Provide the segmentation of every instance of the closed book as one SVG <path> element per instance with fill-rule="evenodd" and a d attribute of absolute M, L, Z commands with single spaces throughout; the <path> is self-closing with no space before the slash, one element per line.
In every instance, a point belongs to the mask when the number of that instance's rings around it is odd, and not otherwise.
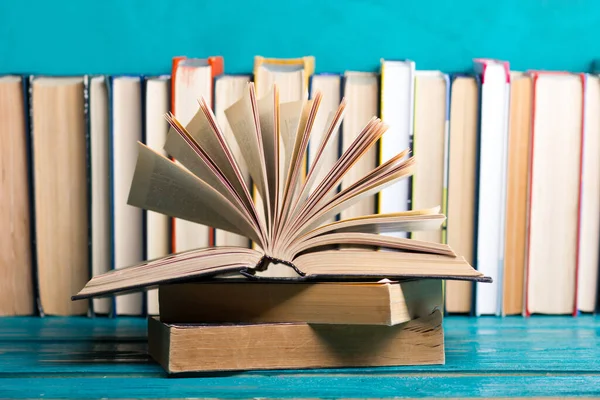
<path fill-rule="evenodd" d="M 389 131 L 379 140 L 379 164 L 386 162 L 400 152 L 410 148 L 414 125 L 415 89 L 415 62 L 410 60 L 382 60 L 380 68 L 381 76 L 380 114 L 382 119 L 389 125 Z M 379 192 L 377 208 L 378 213 L 404 212 L 410 209 L 410 180 L 405 181 L 391 186 Z M 407 233 L 396 233 L 395 236 L 406 237 Z"/>
<path fill-rule="evenodd" d="M 477 204 L 476 195 L 477 158 L 479 110 L 479 84 L 477 76 L 462 76 L 458 75 L 453 77 L 451 92 L 450 119 L 450 127 L 448 148 L 449 154 L 447 167 L 448 187 L 446 200 L 447 208 L 447 242 L 452 248 L 456 248 L 469 262 L 473 262 L 475 235 L 475 220 Z M 446 312 L 451 313 L 471 313 L 473 284 L 469 282 L 447 281 L 445 288 Z"/>
<path fill-rule="evenodd" d="M 527 225 L 525 314 L 577 314 L 577 281 L 580 239 L 581 182 L 582 178 L 582 147 L 584 132 L 585 76 L 581 74 L 549 71 L 532 71 L 533 83 L 533 106 L 529 177 L 528 182 L 528 218 Z M 548 240 L 558 237 L 562 240 Z"/>
<path fill-rule="evenodd" d="M 312 325 L 305 323 L 232 324 L 169 324 L 161 322 L 156 316 L 148 320 L 148 337 L 149 353 L 169 374 L 194 372 L 293 369 L 419 365 L 445 364 L 442 313 L 438 310 L 430 315 L 395 326 L 343 325 Z"/>
<path fill-rule="evenodd" d="M 299 58 L 267 58 L 260 56 L 256 56 L 254 60 L 254 81 L 256 85 L 258 98 L 262 98 L 273 89 L 273 85 L 277 85 L 281 102 L 295 101 L 307 98 L 308 94 L 308 87 L 311 75 L 314 73 L 315 65 L 315 59 L 311 56 L 307 56 Z"/>
<path fill-rule="evenodd" d="M 577 306 L 580 312 L 594 312 L 598 294 L 598 280 L 600 248 L 600 119 L 600 76 L 587 74 L 586 76 L 584 110 L 584 128 L 581 159 L 582 167 L 581 181 L 580 236 L 578 256 L 579 266 L 577 284 Z"/>
<path fill-rule="evenodd" d="M 224 70 L 224 59 L 220 56 L 215 56 L 204 59 L 181 56 L 173 58 L 171 78 L 171 110 L 173 114 L 180 122 L 185 127 L 192 131 L 197 127 L 198 120 L 192 121 L 200 108 L 199 102 L 202 98 L 207 104 L 209 108 L 213 108 L 214 78 L 222 74 Z M 177 218 L 172 220 L 172 252 L 180 252 L 214 245 L 214 228 L 204 225 Z M 179 159 L 174 160 L 179 163 Z"/>
<path fill-rule="evenodd" d="M 343 96 L 348 101 L 347 114 L 342 123 L 342 152 L 346 152 L 360 134 L 362 127 L 366 125 L 373 116 L 378 114 L 379 104 L 379 77 L 377 73 L 366 72 L 348 71 L 344 73 Z M 377 146 L 370 147 L 357 163 L 351 167 L 341 182 L 341 190 L 345 190 L 365 176 L 378 165 Z M 366 196 L 355 204 L 349 207 L 341 212 L 341 219 L 346 219 L 364 215 L 374 214 L 376 210 L 375 196 Z"/>
<path fill-rule="evenodd" d="M 414 128 L 412 149 L 420 161 L 416 164 L 416 169 L 412 179 L 411 202 L 413 210 L 442 205 L 444 196 L 445 178 L 445 160 L 446 140 L 448 124 L 448 106 L 449 80 L 448 76 L 440 71 L 417 71 L 415 75 Z M 413 239 L 442 243 L 442 228 L 435 230 L 410 233 Z M 446 209 L 441 211 L 446 214 Z"/>
<path fill-rule="evenodd" d="M 278 163 L 281 169 L 288 170 L 294 147 L 292 139 L 296 130 L 301 129 L 299 119 L 294 117 L 305 108 L 308 95 L 308 86 L 315 67 L 315 59 L 311 55 L 299 58 L 267 58 L 260 56 L 255 56 L 254 63 L 253 75 L 257 99 L 267 99 L 266 102 L 272 103 L 270 94 L 277 88 L 277 97 L 281 105 L 283 117 L 279 124 L 281 131 L 281 142 L 280 146 L 281 156 Z M 254 186 L 252 190 L 256 208 L 261 211 L 264 207 L 264 202 Z M 280 187 L 284 186 L 285 173 L 280 176 Z M 306 168 L 306 154 L 302 159 L 303 172 Z M 257 243 L 252 243 L 252 248 L 257 248 Z M 284 117 L 288 115 L 294 116 L 291 118 Z M 294 110 L 291 114 L 288 110 Z"/>
<path fill-rule="evenodd" d="M 144 115 L 144 135 L 146 145 L 160 147 L 165 141 L 169 126 L 164 116 L 170 109 L 170 76 L 157 76 L 145 78 Z M 171 243 L 170 218 L 165 215 L 151 211 L 146 211 L 145 253 L 147 258 L 152 259 L 163 257 L 169 254 L 171 250 Z M 146 310 L 149 315 L 156 315 L 159 311 L 157 290 L 148 290 L 147 295 L 147 305 Z M 168 156 L 163 149 L 162 154 Z"/>
<path fill-rule="evenodd" d="M 223 322 L 261 322 L 299 322 L 331 324 L 395 325 L 420 317 L 428 315 L 443 306 L 442 282 L 438 280 L 409 280 L 400 282 L 385 281 L 381 282 L 346 283 L 338 282 L 303 283 L 247 282 L 212 282 L 175 284 L 161 286 L 159 290 L 160 308 L 160 318 L 162 322 L 174 323 Z"/>
<path fill-rule="evenodd" d="M 134 76 L 118 76 L 112 78 L 110 90 L 111 104 L 110 118 L 111 124 L 110 147 L 111 160 L 110 171 L 111 211 L 112 215 L 111 234 L 112 269 L 118 269 L 130 264 L 140 262 L 145 258 L 144 249 L 144 220 L 143 210 L 127 204 L 127 188 L 133 177 L 136 161 L 138 142 L 143 142 L 143 117 L 142 78 Z M 142 315 L 144 310 L 144 297 L 142 293 L 131 293 L 115 298 L 116 315 Z"/>
<path fill-rule="evenodd" d="M 504 262 L 503 296 L 502 315 L 522 314 L 523 310 L 523 289 L 525 270 L 525 255 L 527 216 L 527 195 L 528 167 L 530 148 L 531 122 L 532 86 L 531 75 L 513 72 L 511 78 L 510 121 L 508 152 L 506 215 Z"/>
<path fill-rule="evenodd" d="M 506 173 L 510 95 L 510 74 L 508 62 L 490 59 L 475 59 L 474 64 L 475 72 L 479 74 L 481 81 L 479 143 L 479 164 L 477 198 L 476 268 L 484 274 L 492 276 L 495 282 L 490 286 L 476 285 L 475 296 L 475 315 L 500 315 L 502 303 L 502 281 L 504 262 L 505 219 L 506 189 Z"/>
<path fill-rule="evenodd" d="M 110 147 L 110 111 L 108 79 L 104 76 L 87 76 L 87 97 L 88 134 L 89 138 L 88 148 L 90 209 L 89 229 L 90 233 L 90 251 L 91 277 L 98 276 L 111 270 L 111 223 L 110 200 L 110 164 L 111 160 Z M 92 301 L 93 312 L 97 315 L 112 315 L 114 311 L 114 302 L 109 298 L 99 298 Z"/>
<path fill-rule="evenodd" d="M 315 178 L 315 182 L 320 182 L 325 179 L 329 170 L 334 166 L 340 155 L 340 144 L 341 129 L 336 129 L 332 134 L 331 138 L 327 138 L 328 130 L 328 126 L 336 111 L 341 101 L 342 83 L 341 75 L 337 74 L 322 74 L 316 74 L 311 77 L 310 94 L 311 99 L 315 98 L 317 93 L 321 93 L 322 97 L 319 113 L 316 115 L 307 150 L 308 167 L 312 168 L 318 165 L 318 172 Z M 322 163 L 316 164 L 315 162 L 319 156 L 319 150 L 322 150 L 320 157 Z M 327 220 L 329 222 L 335 222 L 337 215 Z M 339 191 L 335 190 L 327 195 L 331 197 Z M 323 147 L 320 145 L 327 139 L 327 146 Z"/>
<path fill-rule="evenodd" d="M 225 110 L 241 98 L 243 95 L 248 83 L 252 77 L 248 75 L 226 75 L 215 77 L 215 100 L 214 111 L 218 123 L 222 128 L 224 139 L 231 148 L 233 157 L 238 164 L 246 185 L 250 185 L 251 180 L 249 170 L 244 160 L 241 147 L 237 143 L 234 135 L 225 115 Z M 250 247 L 250 241 L 244 236 L 228 232 L 221 229 L 215 229 L 215 246 L 231 246 Z"/>
<path fill-rule="evenodd" d="M 88 193 L 86 149 L 86 121 L 83 77 L 39 77 L 30 77 L 31 141 L 35 228 L 34 235 L 37 264 L 38 307 L 41 314 L 66 316 L 71 315 L 85 315 L 89 312 L 88 301 L 71 302 L 70 295 L 89 279 L 88 208 L 89 201 Z"/>
<path fill-rule="evenodd" d="M 0 224 L 3 228 L 0 232 L 0 307 L 0 316 L 21 315 L 31 315 L 34 311 L 32 275 L 33 266 L 31 225 L 32 221 L 29 159 L 29 150 L 27 118 L 27 99 L 25 95 L 26 79 L 20 76 L 0 76 Z"/>

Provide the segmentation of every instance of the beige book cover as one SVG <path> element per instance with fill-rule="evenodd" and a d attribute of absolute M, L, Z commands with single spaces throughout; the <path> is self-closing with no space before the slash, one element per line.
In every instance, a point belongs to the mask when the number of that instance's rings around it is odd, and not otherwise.
<path fill-rule="evenodd" d="M 412 209 L 420 209 L 441 206 L 443 202 L 444 193 L 445 153 L 448 116 L 448 99 L 449 89 L 448 76 L 438 71 L 416 71 L 415 76 L 415 90 L 413 152 L 419 159 L 412 180 Z M 411 238 L 415 239 L 443 243 L 442 228 L 437 230 L 411 233 Z"/>
<path fill-rule="evenodd" d="M 48 315 L 82 315 L 88 313 L 88 301 L 70 301 L 70 295 L 89 280 L 88 211 L 86 152 L 86 135 L 84 89 L 84 77 L 33 77 L 31 83 L 32 139 L 36 244 L 39 299 L 43 312 Z"/>
<path fill-rule="evenodd" d="M 0 316 L 29 315 L 34 312 L 32 276 L 32 246 L 30 226 L 32 219 L 32 211 L 30 207 L 29 172 L 28 159 L 26 115 L 23 78 L 16 76 L 1 76 L 0 81 L 0 177 L 0 225 L 3 227 L 0 232 Z"/>
<path fill-rule="evenodd" d="M 447 218 L 447 243 L 458 251 L 471 263 L 473 262 L 475 233 L 476 195 L 475 189 L 477 166 L 479 95 L 478 83 L 475 77 L 459 76 L 452 81 L 450 113 L 449 151 L 448 167 Z M 447 281 L 445 289 L 446 311 L 450 313 L 471 313 L 473 284 L 469 282 Z"/>

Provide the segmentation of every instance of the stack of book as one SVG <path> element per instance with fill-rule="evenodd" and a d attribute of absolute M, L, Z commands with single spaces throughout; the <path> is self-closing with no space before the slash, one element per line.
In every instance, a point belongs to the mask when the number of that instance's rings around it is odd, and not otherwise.
<path fill-rule="evenodd" d="M 417 161 L 404 149 L 363 175 L 359 174 L 341 191 L 336 188 L 388 129 L 385 123 L 375 116 L 369 119 L 339 158 L 317 179 L 324 160 L 323 154 L 337 134 L 343 119 L 354 117 L 343 99 L 323 126 L 314 126 L 323 97 L 318 91 L 312 100 L 282 101 L 276 81 L 270 84 L 259 99 L 254 82 L 247 83 L 240 98 L 224 110 L 231 135 L 226 135 L 204 96 L 199 99 L 199 109 L 185 125 L 172 112 L 165 115 L 170 125 L 163 148 L 167 155 L 138 142 L 138 154 L 126 200 L 128 207 L 143 209 L 181 220 L 230 232 L 250 239 L 255 245 L 195 248 L 146 261 L 94 276 L 72 300 L 138 291 L 159 286 L 160 317 L 150 319 L 149 334 L 151 354 L 170 372 L 213 370 L 384 365 L 444 362 L 441 320 L 443 279 L 491 282 L 444 243 L 393 236 L 386 233 L 417 232 L 439 229 L 445 218 L 437 208 L 390 213 L 362 214 L 331 221 L 332 217 L 358 204 L 362 199 L 412 175 Z M 310 139 L 316 130 L 320 135 L 314 159 L 307 169 L 305 160 Z M 248 186 L 238 164 L 245 161 L 253 183 Z M 244 150 L 235 156 L 230 143 Z"/>
<path fill-rule="evenodd" d="M 399 282 L 345 283 L 218 282 L 172 284 L 159 287 L 160 316 L 150 317 L 148 324 L 149 354 L 169 373 L 273 369 L 390 366 L 428 364 L 443 364 L 445 360 L 442 318 L 443 297 L 441 281 L 432 279 Z"/>

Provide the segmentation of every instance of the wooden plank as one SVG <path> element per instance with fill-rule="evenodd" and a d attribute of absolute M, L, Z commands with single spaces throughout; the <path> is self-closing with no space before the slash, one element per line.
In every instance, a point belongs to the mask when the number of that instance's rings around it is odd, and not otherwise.
<path fill-rule="evenodd" d="M 131 318 L 125 317 L 113 318 L 99 317 L 95 318 L 79 317 L 0 317 L 0 341 L 48 341 L 105 340 L 111 341 L 146 340 L 146 318 Z"/>
<path fill-rule="evenodd" d="M 474 373 L 489 374 L 498 372 L 529 373 L 545 372 L 556 373 L 590 373 L 600 371 L 600 321 L 598 317 L 583 316 L 579 317 L 485 318 L 450 317 L 445 320 L 446 340 L 446 366 L 425 366 L 355 369 L 311 370 L 311 374 L 339 374 L 350 375 L 371 374 L 388 375 L 419 372 L 427 372 L 431 374 L 456 373 Z M 95 318 L 0 318 L 0 377 L 34 377 L 39 374 L 70 375 L 106 375 L 131 374 L 137 376 L 161 376 L 162 370 L 146 356 L 146 321 L 142 318 Z M 291 376 L 303 374 L 308 371 L 279 371 L 275 372 L 249 372 L 240 375 L 247 376 L 264 375 Z"/>
<path fill-rule="evenodd" d="M 510 397 L 549 396 L 553 397 L 582 396 L 600 396 L 600 376 L 522 376 L 516 375 L 480 376 L 476 375 L 433 377 L 424 375 L 410 376 L 388 376 L 366 375 L 346 376 L 322 375 L 284 376 L 235 376 L 171 379 L 125 378 L 69 378 L 43 379 L 13 378 L 0 381 L 0 398 L 62 398 L 66 397 L 87 398 L 238 398 L 274 397 L 281 398 L 317 398 L 326 397 L 345 398 L 368 397 L 372 398 L 393 397 L 404 397 L 419 398 L 431 396 L 466 397 Z"/>

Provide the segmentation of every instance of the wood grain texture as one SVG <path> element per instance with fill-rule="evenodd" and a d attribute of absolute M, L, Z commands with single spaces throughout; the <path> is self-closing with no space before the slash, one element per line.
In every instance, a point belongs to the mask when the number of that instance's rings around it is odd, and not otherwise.
<path fill-rule="evenodd" d="M 567 377 L 563 376 L 423 376 L 382 376 L 365 374 L 356 376 L 340 376 L 306 375 L 281 377 L 275 376 L 242 376 L 158 379 L 140 378 L 124 380 L 117 378 L 96 379 L 79 377 L 72 379 L 62 377 L 53 379 L 41 378 L 5 379 L 0 390 L 0 395 L 12 398 L 34 398 L 40 396 L 51 398 L 212 398 L 361 398 L 408 397 L 413 398 L 438 397 L 531 397 L 596 396 L 600 395 L 600 376 Z"/>
<path fill-rule="evenodd" d="M 48 318 L 10 317 L 0 318 L 0 398 L 66 397 L 81 398 L 154 398 L 209 397 L 218 398 L 261 397 L 414 397 L 536 397 L 600 396 L 600 316 L 583 315 L 576 318 L 534 316 L 528 319 L 520 317 L 494 318 L 447 317 L 444 321 L 446 349 L 446 364 L 433 366 L 328 369 L 209 374 L 185 378 L 166 379 L 164 371 L 146 355 L 146 320 L 142 318 Z"/>

